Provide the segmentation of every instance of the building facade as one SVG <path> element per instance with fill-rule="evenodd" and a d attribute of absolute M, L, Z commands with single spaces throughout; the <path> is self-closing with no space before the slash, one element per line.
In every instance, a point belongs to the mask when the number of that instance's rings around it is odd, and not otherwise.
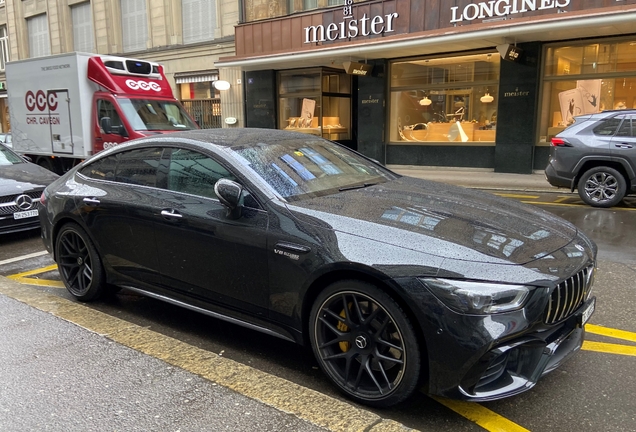
<path fill-rule="evenodd" d="M 0 0 L 0 126 L 4 132 L 10 129 L 6 92 L 5 64 L 9 61 L 76 51 L 114 55 L 155 61 L 161 63 L 175 95 L 180 100 L 202 127 L 221 127 L 221 108 L 226 116 L 239 116 L 242 106 L 231 103 L 232 89 L 226 94 L 228 103 L 221 107 L 221 94 L 213 85 L 220 77 L 215 62 L 221 57 L 235 55 L 234 28 L 239 19 L 239 4 L 234 0 Z"/>
<path fill-rule="evenodd" d="M 243 85 L 245 105 L 242 120 L 246 126 L 291 129 L 340 141 L 386 164 L 426 165 L 490 168 L 500 172 L 527 173 L 546 167 L 551 138 L 573 121 L 573 116 L 611 109 L 636 108 L 636 0 L 500 0 L 488 1 L 452 0 L 241 0 L 241 22 L 236 28 L 236 55 L 222 58 L 216 64 Z"/>

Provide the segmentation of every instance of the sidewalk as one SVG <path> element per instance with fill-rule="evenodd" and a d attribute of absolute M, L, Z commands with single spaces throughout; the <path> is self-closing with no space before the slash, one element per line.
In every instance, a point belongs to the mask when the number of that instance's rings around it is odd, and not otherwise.
<path fill-rule="evenodd" d="M 335 398 L 152 330 L 104 313 L 58 295 L 39 290 L 0 276 L 0 382 L 0 431 L 104 432 L 109 431 L 171 431 L 192 432 L 215 431 L 250 432 L 255 431 L 346 432 L 355 430 L 373 432 L 404 432 L 411 430 L 394 421 L 340 399 Z"/>
<path fill-rule="evenodd" d="M 533 192 L 548 192 L 569 193 L 568 189 L 561 189 L 551 186 L 545 178 L 543 171 L 536 171 L 532 174 L 522 174 L 496 173 L 491 169 L 469 168 L 441 167 L 401 165 L 387 165 L 387 167 L 401 175 L 442 182 L 470 188 L 474 188 L 490 190 L 503 190 Z"/>

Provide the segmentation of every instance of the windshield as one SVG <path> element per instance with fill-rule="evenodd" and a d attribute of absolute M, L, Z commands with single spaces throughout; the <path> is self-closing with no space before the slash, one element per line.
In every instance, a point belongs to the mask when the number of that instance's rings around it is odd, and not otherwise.
<path fill-rule="evenodd" d="M 132 128 L 136 131 L 178 131 L 189 130 L 198 128 L 178 102 L 165 100 L 131 99 L 119 99 L 120 105 Z"/>
<path fill-rule="evenodd" d="M 0 144 L 0 166 L 14 165 L 15 164 L 26 163 L 23 159 L 13 152 L 4 146 Z"/>
<path fill-rule="evenodd" d="M 329 141 L 309 136 L 305 139 L 294 139 L 274 144 L 263 144 L 247 147 L 237 147 L 231 148 L 247 166 L 283 197 L 289 200 L 294 200 L 327 195 L 350 189 L 359 188 L 385 182 L 398 176 L 378 165 L 347 149 Z"/>

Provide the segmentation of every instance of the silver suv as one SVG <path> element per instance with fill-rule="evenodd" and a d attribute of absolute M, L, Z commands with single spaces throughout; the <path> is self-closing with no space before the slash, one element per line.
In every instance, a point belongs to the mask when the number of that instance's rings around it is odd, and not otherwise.
<path fill-rule="evenodd" d="M 579 195 L 584 202 L 595 207 L 611 207 L 619 203 L 626 194 L 636 192 L 636 110 L 618 110 L 586 115 L 576 117 L 573 124 L 552 138 L 549 163 L 545 170 L 547 180 L 553 186 L 577 189 Z"/>

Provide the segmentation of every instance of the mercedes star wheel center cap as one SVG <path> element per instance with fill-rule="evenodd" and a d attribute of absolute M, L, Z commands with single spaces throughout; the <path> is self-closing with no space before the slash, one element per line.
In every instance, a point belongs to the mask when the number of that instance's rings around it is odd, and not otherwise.
<path fill-rule="evenodd" d="M 367 341 L 365 337 L 360 335 L 356 337 L 355 342 L 356 346 L 360 349 L 364 349 L 367 345 Z"/>

